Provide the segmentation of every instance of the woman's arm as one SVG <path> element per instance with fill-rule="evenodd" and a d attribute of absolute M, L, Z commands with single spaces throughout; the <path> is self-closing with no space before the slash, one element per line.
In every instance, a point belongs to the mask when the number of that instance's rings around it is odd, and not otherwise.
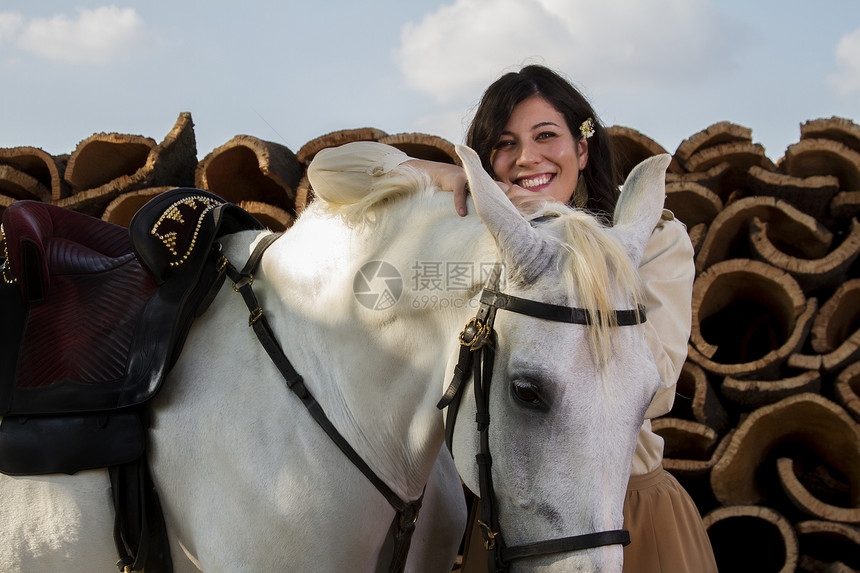
<path fill-rule="evenodd" d="M 374 142 L 363 141 L 350 143 L 337 147 L 323 149 L 315 155 L 308 168 L 307 174 L 314 193 L 332 204 L 346 204 L 353 203 L 362 197 L 372 185 L 375 179 L 384 175 L 401 164 L 409 160 L 409 156 L 394 147 Z"/>
<path fill-rule="evenodd" d="M 399 166 L 405 164 L 423 171 L 428 174 L 432 182 L 442 190 L 454 192 L 455 206 L 461 215 L 465 215 L 466 194 L 465 190 L 466 180 L 465 172 L 461 167 L 451 164 L 412 158 L 394 147 L 376 142 L 363 141 L 350 143 L 337 147 L 324 149 L 317 153 L 308 168 L 308 178 L 315 193 L 329 202 L 343 204 L 352 203 L 363 196 L 372 185 L 375 178 L 383 176 Z"/>
<path fill-rule="evenodd" d="M 665 414 L 671 409 L 674 399 L 675 386 L 686 358 L 691 326 L 691 308 L 692 287 L 695 276 L 694 251 L 683 224 L 676 220 L 670 211 L 664 211 L 664 215 L 648 242 L 639 269 L 643 290 L 643 303 L 646 307 L 647 319 L 644 325 L 646 332 L 646 340 L 655 358 L 663 382 L 645 415 L 649 419 Z"/>

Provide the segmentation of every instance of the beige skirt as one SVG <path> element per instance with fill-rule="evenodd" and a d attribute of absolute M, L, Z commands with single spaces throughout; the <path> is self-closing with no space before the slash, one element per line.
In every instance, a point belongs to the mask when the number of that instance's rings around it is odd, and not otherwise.
<path fill-rule="evenodd" d="M 640 476 L 631 476 L 623 508 L 624 526 L 630 533 L 631 543 L 624 548 L 623 573 L 717 573 L 717 568 L 710 542 L 697 509 L 689 495 L 671 474 L 661 468 L 653 472 Z M 488 553 L 484 548 L 480 534 L 474 523 L 480 510 L 479 500 L 475 497 L 465 539 L 462 573 L 486 573 Z"/>
<path fill-rule="evenodd" d="M 711 544 L 699 513 L 691 497 L 671 474 L 661 468 L 648 474 L 630 477 L 623 510 L 624 526 L 630 533 L 631 543 L 624 548 L 624 573 L 709 573 L 718 571 Z"/>

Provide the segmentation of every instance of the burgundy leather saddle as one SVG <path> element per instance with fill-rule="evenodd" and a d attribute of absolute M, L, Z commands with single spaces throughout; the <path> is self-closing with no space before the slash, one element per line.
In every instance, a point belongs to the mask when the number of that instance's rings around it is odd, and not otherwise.
<path fill-rule="evenodd" d="M 173 573 L 172 563 L 158 496 L 150 478 L 145 453 L 149 411 L 146 403 L 157 392 L 167 372 L 177 359 L 194 318 L 204 311 L 225 279 L 218 237 L 245 229 L 263 229 L 259 222 L 245 211 L 205 191 L 184 188 L 168 191 L 151 200 L 135 216 L 128 229 L 60 207 L 33 201 L 18 201 L 5 209 L 0 228 L 4 250 L 0 266 L 0 472 L 12 475 L 66 473 L 108 467 L 115 510 L 114 537 L 121 570 Z"/>
<path fill-rule="evenodd" d="M 87 414 L 98 426 L 114 422 L 131 407 L 144 403 L 156 393 L 166 374 L 178 356 L 194 317 L 208 305 L 210 292 L 224 280 L 214 261 L 219 257 L 218 236 L 246 229 L 262 229 L 260 223 L 244 210 L 202 190 L 182 188 L 169 191 L 151 200 L 135 216 L 129 229 L 70 210 L 35 201 L 16 201 L 4 211 L 2 221 L 5 260 L 0 268 L 0 308 L 4 317 L 0 330 L 0 413 L 5 419 L 0 431 L 0 466 L 12 456 L 7 455 L 15 418 L 28 425 L 41 422 L 54 424 L 60 434 L 67 433 L 71 417 Z M 71 473 L 85 467 L 71 461 L 59 470 Z M 24 473 L 40 473 L 31 470 L 58 470 L 29 463 L 37 467 L 17 468 Z M 14 468 L 0 467 L 1 472 L 16 473 Z"/>

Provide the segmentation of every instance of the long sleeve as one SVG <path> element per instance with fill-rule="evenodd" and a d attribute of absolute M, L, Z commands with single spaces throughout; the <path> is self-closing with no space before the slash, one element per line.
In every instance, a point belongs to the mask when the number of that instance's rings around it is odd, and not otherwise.
<path fill-rule="evenodd" d="M 691 326 L 691 305 L 692 287 L 695 276 L 694 250 L 684 227 L 670 212 L 665 211 L 663 219 L 652 234 L 644 254 L 639 270 L 643 286 L 643 302 L 646 308 L 647 320 L 645 324 L 647 342 L 655 358 L 663 383 L 646 412 L 646 419 L 641 429 L 632 467 L 632 474 L 639 475 L 650 472 L 657 468 L 662 460 L 663 440 L 651 431 L 651 419 L 669 412 L 673 406 L 676 384 L 687 355 L 687 347 Z"/>
<path fill-rule="evenodd" d="M 352 203 L 364 196 L 371 187 L 375 180 L 411 158 L 408 155 L 391 146 L 374 142 L 362 141 L 349 143 L 338 147 L 323 149 L 317 153 L 308 168 L 308 178 L 315 194 L 334 204 L 347 204 Z"/>

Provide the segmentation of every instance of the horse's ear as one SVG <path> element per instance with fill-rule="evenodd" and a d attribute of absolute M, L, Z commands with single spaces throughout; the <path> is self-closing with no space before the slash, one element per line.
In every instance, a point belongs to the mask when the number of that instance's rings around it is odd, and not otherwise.
<path fill-rule="evenodd" d="M 524 282 L 529 283 L 536 279 L 554 259 L 557 248 L 541 237 L 522 215 L 499 187 L 485 171 L 476 152 L 467 146 L 457 145 L 456 150 L 463 163 L 476 209 L 479 216 L 494 237 L 505 263 L 511 265 L 511 270 Z"/>
<path fill-rule="evenodd" d="M 672 157 L 666 153 L 646 159 L 633 168 L 625 181 L 620 198 L 614 213 L 614 233 L 624 244 L 633 262 L 638 266 L 646 244 L 661 217 L 665 198 L 665 174 Z"/>

